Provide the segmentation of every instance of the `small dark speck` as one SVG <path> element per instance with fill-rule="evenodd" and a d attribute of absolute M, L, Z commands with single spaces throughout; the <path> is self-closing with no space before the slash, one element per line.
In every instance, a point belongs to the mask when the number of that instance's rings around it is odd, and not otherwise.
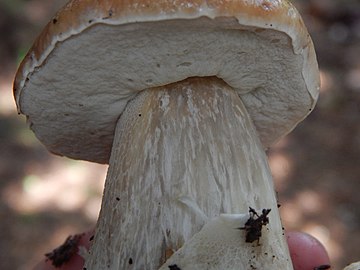
<path fill-rule="evenodd" d="M 92 235 L 89 239 L 89 241 L 92 241 L 94 239 L 94 235 Z"/>
<path fill-rule="evenodd" d="M 332 267 L 329 265 L 319 265 L 321 266 L 314 267 L 314 270 L 324 270 L 329 269 Z"/>
<path fill-rule="evenodd" d="M 88 22 L 90 25 L 93 21 L 94 20 L 89 20 Z"/>
<path fill-rule="evenodd" d="M 115 198 L 117 199 L 115 200 L 120 201 L 120 198 L 118 197 Z"/>
<path fill-rule="evenodd" d="M 280 42 L 280 39 L 273 39 L 272 38 L 271 43 L 275 44 Z"/>
<path fill-rule="evenodd" d="M 143 116 L 141 115 L 143 114 L 138 114 L 139 117 Z"/>
<path fill-rule="evenodd" d="M 131 257 L 129 260 L 129 264 L 132 265 L 133 263 L 133 261 Z"/>
<path fill-rule="evenodd" d="M 187 67 L 192 65 L 192 63 L 190 62 L 184 62 L 179 64 L 178 63 L 177 67 Z"/>
<path fill-rule="evenodd" d="M 77 104 L 80 106 L 78 107 L 83 107 L 85 105 L 81 104 Z"/>
<path fill-rule="evenodd" d="M 58 21 L 55 17 L 52 22 L 54 23 L 52 24 L 56 24 Z"/>
<path fill-rule="evenodd" d="M 108 15 L 107 17 L 104 17 L 101 19 L 105 20 L 110 18 L 111 16 L 112 18 L 113 12 L 112 10 L 109 10 Z"/>
<path fill-rule="evenodd" d="M 175 264 L 171 265 L 170 265 L 167 267 L 171 270 L 181 270 L 181 268 L 180 268 Z"/>
<path fill-rule="evenodd" d="M 87 270 L 86 266 L 85 268 L 84 266 L 83 270 Z"/>

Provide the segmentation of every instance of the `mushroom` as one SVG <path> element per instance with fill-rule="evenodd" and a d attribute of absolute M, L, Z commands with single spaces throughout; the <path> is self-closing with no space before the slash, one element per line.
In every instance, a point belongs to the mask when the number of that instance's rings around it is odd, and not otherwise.
<path fill-rule="evenodd" d="M 344 268 L 343 270 L 360 270 L 360 261 L 358 262 L 356 262 L 352 263 Z"/>
<path fill-rule="evenodd" d="M 198 239 L 206 223 L 216 236 L 219 224 L 227 224 L 225 234 L 238 235 L 238 259 L 227 265 L 226 269 L 249 269 L 250 265 L 259 269 L 292 269 L 278 211 L 271 175 L 264 150 L 291 130 L 312 111 L 318 97 L 319 83 L 318 69 L 312 41 L 297 10 L 286 0 L 235 0 L 223 1 L 207 0 L 90 1 L 72 0 L 48 23 L 19 67 L 14 84 L 14 94 L 19 113 L 26 115 L 31 128 L 42 143 L 53 153 L 77 159 L 109 164 L 102 204 L 94 240 L 86 264 L 87 269 L 142 269 L 175 268 L 165 263 L 173 253 Z M 262 226 L 259 241 L 246 242 L 246 230 L 240 230 L 249 215 L 249 207 L 256 210 L 271 209 L 268 215 L 269 224 Z M 220 262 L 226 241 L 218 245 L 203 245 L 203 249 L 220 249 L 204 262 L 205 268 L 174 264 L 181 269 L 223 269 Z M 220 214 L 228 214 L 225 220 Z"/>

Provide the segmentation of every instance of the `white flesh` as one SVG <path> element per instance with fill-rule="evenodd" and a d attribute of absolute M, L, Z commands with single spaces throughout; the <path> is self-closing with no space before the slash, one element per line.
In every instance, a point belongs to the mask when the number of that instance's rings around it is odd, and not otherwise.
<path fill-rule="evenodd" d="M 245 214 L 224 214 L 217 217 L 210 221 L 181 248 L 174 254 L 170 258 L 159 270 L 167 270 L 172 269 L 168 266 L 177 266 L 182 270 L 211 270 L 220 269 L 224 270 L 255 269 L 289 269 L 289 265 L 285 258 L 277 253 L 277 248 L 272 247 L 269 242 L 269 228 L 264 227 L 262 231 L 262 237 L 261 242 L 248 243 L 244 243 L 245 231 L 238 229 L 244 227 L 249 217 L 249 213 Z M 258 209 L 259 215 L 262 210 Z"/>
<path fill-rule="evenodd" d="M 360 260 L 359 262 L 353 263 L 344 268 L 343 270 L 360 270 Z"/>
<path fill-rule="evenodd" d="M 241 100 L 235 91 L 221 80 L 214 78 L 192 78 L 181 82 L 144 91 L 128 104 L 117 125 L 105 187 L 102 207 L 91 252 L 86 264 L 86 269 L 135 269 L 150 270 L 159 269 L 170 254 L 184 245 L 211 220 L 223 213 L 231 214 L 248 212 L 249 206 L 256 209 L 270 208 L 269 223 L 263 231 L 259 247 L 257 242 L 245 243 L 245 231 L 234 228 L 232 233 L 239 237 L 235 239 L 242 252 L 228 253 L 220 251 L 209 258 L 211 265 L 207 267 L 177 265 L 182 269 L 252 269 L 250 264 L 262 269 L 292 269 L 287 247 L 283 234 L 270 172 L 260 140 L 252 122 Z M 232 260 L 234 265 L 224 267 L 216 263 L 225 260 L 221 256 L 235 254 L 242 257 Z M 200 248 L 210 252 L 215 246 L 204 242 Z M 244 223 L 239 221 L 238 227 L 242 227 Z M 226 247 L 226 239 L 221 246 Z"/>

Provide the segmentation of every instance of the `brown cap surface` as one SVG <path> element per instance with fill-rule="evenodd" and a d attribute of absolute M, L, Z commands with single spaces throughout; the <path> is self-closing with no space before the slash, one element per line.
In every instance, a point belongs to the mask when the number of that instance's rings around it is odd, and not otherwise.
<path fill-rule="evenodd" d="M 158 1 L 92 0 L 75 0 L 69 2 L 48 24 L 38 38 L 19 67 L 14 83 L 14 93 L 19 112 L 25 114 L 32 129 L 50 151 L 60 155 L 103 163 L 108 163 L 116 123 L 129 100 L 142 90 L 178 81 L 195 76 L 218 76 L 238 92 L 254 122 L 264 147 L 268 146 L 290 131 L 312 110 L 318 97 L 319 83 L 318 69 L 312 41 L 297 11 L 287 0 L 248 0 L 208 1 L 162 0 Z"/>

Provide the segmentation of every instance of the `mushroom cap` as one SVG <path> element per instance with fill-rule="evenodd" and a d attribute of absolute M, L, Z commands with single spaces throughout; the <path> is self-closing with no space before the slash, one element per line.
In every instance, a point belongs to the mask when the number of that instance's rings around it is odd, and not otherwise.
<path fill-rule="evenodd" d="M 317 100 L 319 89 L 319 74 L 313 43 L 297 10 L 287 0 L 157 0 L 103 0 L 73 0 L 60 10 L 38 37 L 19 67 L 14 83 L 14 94 L 19 113 L 25 114 L 32 130 L 51 152 L 77 159 L 81 159 L 108 164 L 116 124 L 128 101 L 145 89 L 164 85 L 197 76 L 216 76 L 235 89 L 245 105 L 255 125 L 264 148 L 269 146 L 290 131 L 311 112 Z"/>

